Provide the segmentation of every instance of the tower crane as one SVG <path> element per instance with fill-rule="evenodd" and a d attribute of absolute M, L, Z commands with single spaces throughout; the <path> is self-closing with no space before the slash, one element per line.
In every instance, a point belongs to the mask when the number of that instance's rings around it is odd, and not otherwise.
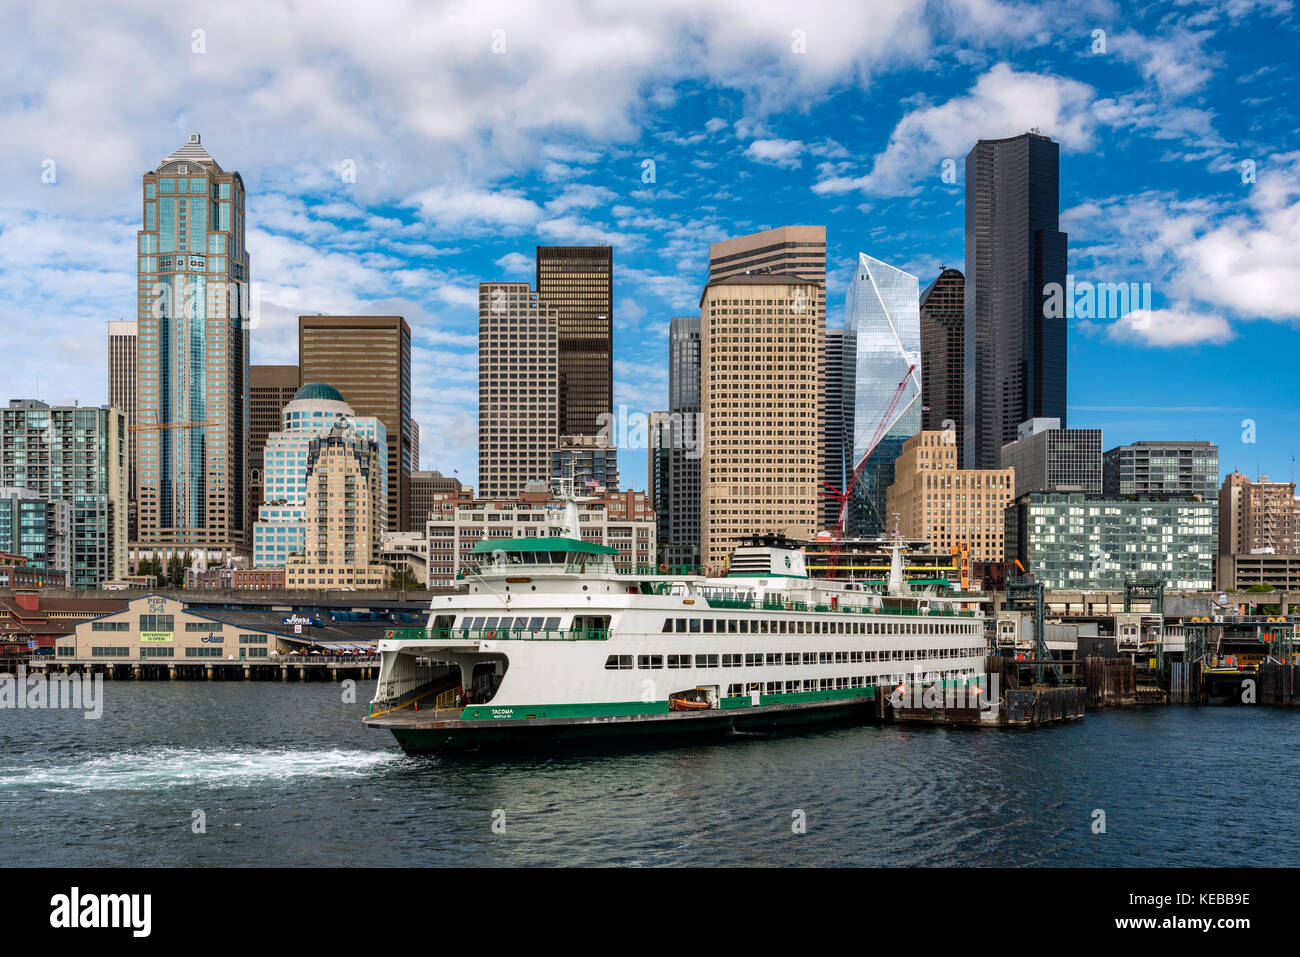
<path fill-rule="evenodd" d="M 822 491 L 823 496 L 836 499 L 839 503 L 837 518 L 832 534 L 832 545 L 827 568 L 827 576 L 834 579 L 838 574 L 838 559 L 841 550 L 846 521 L 847 503 L 865 467 L 870 456 L 886 432 L 893 416 L 906 389 L 908 382 L 913 376 L 917 365 L 912 363 L 896 388 L 888 405 L 863 456 L 856 466 L 843 492 L 827 482 L 822 483 L 827 487 Z"/>

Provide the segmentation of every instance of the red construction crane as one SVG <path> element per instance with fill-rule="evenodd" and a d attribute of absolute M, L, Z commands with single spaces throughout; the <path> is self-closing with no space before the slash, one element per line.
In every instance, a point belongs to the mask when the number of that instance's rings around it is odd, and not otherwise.
<path fill-rule="evenodd" d="M 864 454 L 854 470 L 849 483 L 842 492 L 829 483 L 823 482 L 828 490 L 823 490 L 822 495 L 835 498 L 840 503 L 836 523 L 833 531 L 832 546 L 827 567 L 827 577 L 836 578 L 838 571 L 838 559 L 841 548 L 846 519 L 847 503 L 861 475 L 870 456 L 888 428 L 892 417 L 905 391 L 909 379 L 913 377 L 917 365 L 911 364 L 898 385 L 886 410 Z"/>

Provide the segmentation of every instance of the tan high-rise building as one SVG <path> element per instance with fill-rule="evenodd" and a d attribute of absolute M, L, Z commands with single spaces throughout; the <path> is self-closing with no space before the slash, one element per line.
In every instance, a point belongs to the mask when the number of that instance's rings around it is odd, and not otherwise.
<path fill-rule="evenodd" d="M 1004 562 L 1005 509 L 1015 498 L 1015 475 L 1013 469 L 963 470 L 957 468 L 959 450 L 952 430 L 930 430 L 921 432 L 906 441 L 896 461 L 894 483 L 887 489 L 887 511 L 891 520 L 897 515 L 898 529 L 903 539 L 929 542 L 936 551 L 945 551 L 954 546 L 968 545 L 970 562 Z"/>
<path fill-rule="evenodd" d="M 245 245 L 245 191 L 240 173 L 222 169 L 201 145 L 199 133 L 189 133 L 188 142 L 143 176 L 142 229 L 138 231 L 138 330 L 134 441 L 138 535 L 131 557 L 166 559 L 190 551 L 215 564 L 248 551 L 246 505 L 249 339 L 249 257 Z"/>
<path fill-rule="evenodd" d="M 558 310 L 542 303 L 527 283 L 480 283 L 479 292 L 479 495 L 485 499 L 517 498 L 529 482 L 549 482 L 552 453 L 559 441 Z"/>
<path fill-rule="evenodd" d="M 323 589 L 371 589 L 387 587 L 389 568 L 379 563 L 386 503 L 383 498 L 379 444 L 348 426 L 334 426 L 329 433 L 309 441 L 306 484 L 306 533 L 303 555 L 290 557 L 286 565 L 286 588 Z"/>
<path fill-rule="evenodd" d="M 1225 478 L 1218 495 L 1218 512 L 1219 532 L 1218 553 L 1222 555 L 1259 553 L 1294 554 L 1300 551 L 1300 503 L 1295 502 L 1295 482 L 1272 482 L 1266 474 L 1255 481 L 1238 472 L 1234 472 Z"/>
<path fill-rule="evenodd" d="M 387 434 L 388 464 L 387 530 L 393 531 L 408 530 L 410 473 L 419 467 L 413 458 L 418 448 L 412 417 L 411 363 L 411 331 L 402 316 L 299 316 L 299 367 L 301 384 L 327 383 L 336 388 L 358 416 L 373 416 L 383 423 Z"/>
<path fill-rule="evenodd" d="M 298 365 L 252 365 L 250 369 L 249 416 L 249 474 L 250 516 L 255 522 L 258 509 L 262 503 L 265 484 L 263 480 L 264 461 L 263 455 L 267 438 L 270 434 L 281 430 L 281 414 L 285 405 L 292 401 L 300 385 Z"/>
<path fill-rule="evenodd" d="M 613 333 L 612 246 L 538 246 L 536 250 L 536 288 L 539 301 L 555 310 L 558 325 L 559 435 L 595 435 L 600 429 L 599 416 L 612 412 L 612 353 Z"/>
<path fill-rule="evenodd" d="M 826 226 L 799 225 L 779 227 L 711 244 L 709 255 L 709 282 L 734 276 L 764 274 L 794 276 L 817 284 L 818 313 L 824 320 L 824 302 L 826 278 Z"/>
<path fill-rule="evenodd" d="M 709 569 L 720 570 L 740 537 L 757 533 L 775 532 L 810 539 L 819 524 L 821 457 L 824 438 L 821 397 L 824 351 L 824 323 L 820 311 L 807 307 L 820 293 L 820 287 L 800 277 L 774 274 L 741 275 L 708 282 L 701 299 L 700 386 L 702 412 L 701 501 L 702 560 Z"/>
<path fill-rule="evenodd" d="M 138 326 L 137 321 L 109 321 L 108 336 L 109 405 L 125 413 L 128 428 L 135 424 Z M 136 483 L 133 433 L 128 431 L 127 457 L 128 471 L 126 481 L 127 497 L 127 529 L 128 541 L 135 541 L 138 536 L 138 521 L 136 509 L 135 492 Z"/>

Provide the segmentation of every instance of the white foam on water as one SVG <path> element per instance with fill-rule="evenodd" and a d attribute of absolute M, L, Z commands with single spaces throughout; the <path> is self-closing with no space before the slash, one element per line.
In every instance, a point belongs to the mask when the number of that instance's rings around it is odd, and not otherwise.
<path fill-rule="evenodd" d="M 23 788 L 70 792 L 156 789 L 172 787 L 250 787 L 305 778 L 360 778 L 374 776 L 388 766 L 406 760 L 397 752 L 330 749 L 324 750 L 265 750 L 231 751 L 166 748 L 152 748 L 135 751 L 115 752 L 76 763 L 0 768 L 0 791 Z"/>

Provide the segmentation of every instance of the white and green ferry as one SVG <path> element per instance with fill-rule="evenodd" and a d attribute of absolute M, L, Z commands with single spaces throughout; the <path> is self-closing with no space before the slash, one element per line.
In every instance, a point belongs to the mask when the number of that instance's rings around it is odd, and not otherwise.
<path fill-rule="evenodd" d="M 807 577 L 797 543 L 773 536 L 758 537 L 735 549 L 725 577 L 705 577 L 696 569 L 659 566 L 629 572 L 615 566 L 616 549 L 582 540 L 575 503 L 568 501 L 563 526 L 550 537 L 485 540 L 474 547 L 480 563 L 468 576 L 468 592 L 434 597 L 426 628 L 391 631 L 379 644 L 382 667 L 366 724 L 391 731 L 408 754 L 500 744 L 544 747 L 580 738 L 717 733 L 865 717 L 883 696 L 918 673 L 945 687 L 983 681 L 984 623 L 977 599 L 904 583 L 901 544 L 895 547 L 888 581 L 872 583 Z"/>

